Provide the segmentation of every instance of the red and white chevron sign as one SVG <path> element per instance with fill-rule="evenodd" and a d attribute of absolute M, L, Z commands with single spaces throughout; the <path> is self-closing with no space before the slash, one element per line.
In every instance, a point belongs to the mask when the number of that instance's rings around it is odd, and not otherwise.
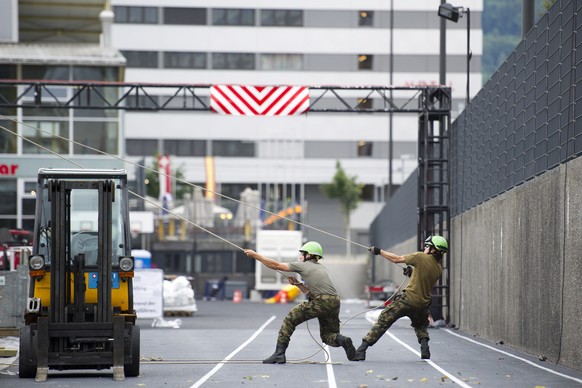
<path fill-rule="evenodd" d="M 210 87 L 211 106 L 211 110 L 221 114 L 232 115 L 248 115 L 283 116 L 298 115 L 307 111 L 309 107 L 309 88 L 301 86 L 262 86 L 228 85 L 214 85 Z"/>

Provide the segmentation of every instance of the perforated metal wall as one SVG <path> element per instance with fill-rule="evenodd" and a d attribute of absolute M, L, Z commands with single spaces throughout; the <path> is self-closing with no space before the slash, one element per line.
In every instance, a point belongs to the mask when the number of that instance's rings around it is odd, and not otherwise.
<path fill-rule="evenodd" d="M 543 16 L 471 102 L 469 107 L 452 123 L 451 138 L 451 217 L 456 215 L 531 179 L 540 174 L 582 154 L 582 87 L 580 83 L 582 76 L 582 2 L 574 0 L 558 0 L 549 12 Z"/>

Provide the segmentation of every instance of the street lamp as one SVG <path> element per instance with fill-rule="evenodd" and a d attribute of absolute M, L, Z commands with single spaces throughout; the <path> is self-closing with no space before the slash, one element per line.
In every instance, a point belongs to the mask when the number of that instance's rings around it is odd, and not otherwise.
<path fill-rule="evenodd" d="M 470 9 L 462 7 L 456 7 L 448 3 L 444 3 L 439 6 L 438 12 L 438 16 L 454 22 L 458 22 L 458 19 L 466 13 L 467 15 L 467 71 L 466 94 L 466 108 L 469 104 L 470 68 L 470 61 L 471 57 L 470 46 Z"/>

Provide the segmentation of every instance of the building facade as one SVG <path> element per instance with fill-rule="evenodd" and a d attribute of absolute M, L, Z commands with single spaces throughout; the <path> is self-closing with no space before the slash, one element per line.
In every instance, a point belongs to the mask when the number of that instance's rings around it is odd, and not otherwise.
<path fill-rule="evenodd" d="M 321 1 L 258 1 L 244 8 L 239 1 L 165 1 L 162 6 L 155 0 L 113 0 L 114 22 L 112 43 L 127 59 L 126 81 L 185 84 L 300 85 L 306 86 L 327 85 L 349 86 L 386 85 L 412 86 L 439 84 L 439 1 L 336 1 L 332 3 Z M 236 198 L 247 187 L 261 191 L 262 204 L 270 211 L 284 209 L 290 201 L 306 209 L 300 221 L 344 237 L 343 222 L 337 204 L 322 195 L 318 186 L 331 181 L 338 159 L 347 173 L 365 186 L 363 204 L 352 215 L 352 238 L 366 245 L 368 225 L 380 209 L 389 192 L 403 182 L 416 167 L 418 119 L 415 115 L 379 114 L 315 113 L 294 117 L 266 117 L 226 116 L 205 112 L 126 112 L 126 152 L 130 158 L 149 158 L 156 153 L 172 155 L 172 164 L 183 169 L 186 180 L 203 186 L 207 180 L 206 157 L 213 157 L 217 192 Z M 463 109 L 465 103 L 467 74 L 466 19 L 447 24 L 447 83 L 453 90 L 453 114 Z M 471 9 L 471 95 L 481 88 L 480 61 L 482 50 L 481 20 L 482 0 L 463 3 Z M 345 253 L 345 243 L 305 228 L 306 239 L 320 239 L 332 253 Z M 239 204 L 218 196 L 219 204 L 236 212 Z M 382 101 L 372 99 L 364 103 L 377 107 Z M 157 95 L 160 102 L 169 96 Z"/>
<path fill-rule="evenodd" d="M 3 2 L 0 56 L 1 78 L 28 79 L 32 78 L 76 80 L 74 62 L 57 45 L 98 44 L 99 39 L 124 58 L 117 63 L 118 73 L 95 76 L 97 80 L 117 80 L 133 83 L 212 85 L 225 84 L 254 85 L 418 86 L 439 84 L 439 0 L 347 1 L 282 0 L 275 3 L 262 0 L 243 6 L 236 0 L 110 0 L 71 0 L 58 3 L 70 11 L 56 10 L 45 2 L 32 0 L 21 6 L 17 0 Z M 368 227 L 387 199 L 416 167 L 418 119 L 414 114 L 392 114 L 308 113 L 300 116 L 280 117 L 228 116 L 207 112 L 171 111 L 106 113 L 86 121 L 115 122 L 117 138 L 107 139 L 107 145 L 89 136 L 86 141 L 130 161 L 126 166 L 134 180 L 141 176 L 132 163 L 142 162 L 151 167 L 157 155 L 169 155 L 174 171 L 179 170 L 184 180 L 200 186 L 215 188 L 215 204 L 236 214 L 241 205 L 221 195 L 238 199 L 246 187 L 260 192 L 260 207 L 276 213 L 290 207 L 302 209 L 292 217 L 302 223 L 344 238 L 344 223 L 337 201 L 324 197 L 319 185 L 331 182 L 337 162 L 364 187 L 363 203 L 352 213 L 349 239 L 368 245 Z M 471 96 L 481 89 L 481 67 L 482 43 L 481 24 L 482 0 L 463 1 L 471 10 L 470 44 L 472 55 L 469 72 L 467 68 L 467 20 L 461 18 L 458 23 L 447 22 L 446 84 L 453 89 L 453 117 L 464 108 L 468 76 Z M 0 165 L 20 165 L 16 173 L 0 175 L 1 198 L 0 224 L 28 228 L 31 218 L 24 201 L 38 166 L 62 166 L 60 161 L 27 147 L 19 137 L 11 137 L 14 144 L 1 150 Z M 24 136 L 29 130 L 23 123 L 29 122 L 32 128 L 48 126 L 74 140 L 82 130 L 83 112 L 22 112 L 2 112 L 3 125 Z M 186 243 L 171 251 L 159 244 L 161 264 L 176 271 L 201 269 L 212 260 L 196 261 Z M 31 64 L 26 57 L 13 54 L 29 45 L 47 50 L 41 57 L 60 57 L 53 67 L 68 61 L 66 73 L 24 69 Z M 305 239 L 321 241 L 328 254 L 345 254 L 346 242 L 306 227 L 276 221 L 267 228 L 301 228 Z M 212 269 L 216 272 L 227 272 L 237 266 L 238 254 L 219 253 L 227 263 Z M 98 14 L 109 5 L 114 16 L 110 34 L 102 29 Z M 61 144 L 62 152 L 73 159 L 86 158 L 74 145 Z M 100 155 L 89 156 L 90 163 L 118 167 L 118 163 Z M 380 107 L 383 100 L 373 98 L 356 101 L 371 107 Z M 331 108 L 342 109 L 338 102 L 324 96 L 321 100 Z M 171 91 L 162 91 L 151 97 L 162 103 Z M 98 133 L 110 133 L 111 124 L 99 124 Z M 40 19 L 49 24 L 34 29 Z M 6 116 L 17 119 L 6 123 Z"/>

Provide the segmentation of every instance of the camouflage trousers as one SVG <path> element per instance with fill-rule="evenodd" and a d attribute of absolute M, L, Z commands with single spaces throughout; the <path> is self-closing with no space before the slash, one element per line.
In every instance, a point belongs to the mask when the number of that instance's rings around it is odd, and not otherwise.
<path fill-rule="evenodd" d="M 318 318 L 320 329 L 320 336 L 323 342 L 328 345 L 334 347 L 338 347 L 336 340 L 340 327 L 339 315 L 340 309 L 340 297 L 324 295 L 303 302 L 292 308 L 284 319 L 279 331 L 277 343 L 289 344 L 290 339 L 296 328 L 300 324 L 314 318 Z"/>
<path fill-rule="evenodd" d="M 402 317 L 406 316 L 411 319 L 411 325 L 414 329 L 419 343 L 422 338 L 429 338 L 427 329 L 429 322 L 428 317 L 429 313 L 428 306 L 420 308 L 413 306 L 407 301 L 406 295 L 404 292 L 401 297 L 387 306 L 381 313 L 377 321 L 363 339 L 365 341 L 371 345 L 375 344 L 391 326 L 395 321 Z"/>

